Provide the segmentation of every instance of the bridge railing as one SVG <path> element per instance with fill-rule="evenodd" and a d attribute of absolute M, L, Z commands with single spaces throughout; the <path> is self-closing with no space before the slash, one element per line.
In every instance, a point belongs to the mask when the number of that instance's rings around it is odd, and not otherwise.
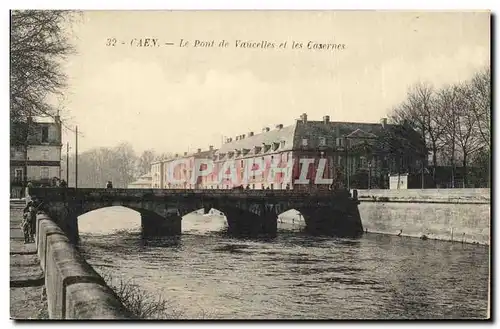
<path fill-rule="evenodd" d="M 106 196 L 125 197 L 167 197 L 171 196 L 196 197 L 211 197 L 256 198 L 266 198 L 270 197 L 285 198 L 297 198 L 302 199 L 321 198 L 347 197 L 351 194 L 346 190 L 313 191 L 309 192 L 289 190 L 255 190 L 233 189 L 120 189 L 112 188 L 114 189 L 78 188 L 62 188 L 54 187 L 38 188 L 28 188 L 27 195 L 49 198 L 53 197 L 58 200 L 62 195 L 69 197 L 80 195 L 86 195 L 92 197 Z"/>

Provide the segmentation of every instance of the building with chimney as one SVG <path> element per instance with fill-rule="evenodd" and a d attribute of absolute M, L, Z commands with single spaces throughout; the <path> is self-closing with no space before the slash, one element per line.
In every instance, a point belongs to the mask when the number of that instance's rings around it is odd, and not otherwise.
<path fill-rule="evenodd" d="M 201 177 L 197 180 L 193 182 L 190 178 L 193 173 L 196 159 L 212 159 L 216 151 L 213 146 L 209 146 L 209 149 L 204 151 L 200 148 L 194 153 L 184 152 L 183 156 L 176 153 L 174 157 L 153 162 L 151 166 L 152 184 L 152 188 L 171 189 L 188 189 L 203 188 L 203 184 L 206 178 Z"/>
<path fill-rule="evenodd" d="M 257 189 L 276 189 L 313 190 L 337 188 L 389 188 L 389 174 L 410 174 L 420 171 L 425 164 L 427 157 L 425 146 L 420 135 L 408 125 L 395 125 L 387 123 L 387 119 L 383 119 L 378 123 L 360 123 L 331 121 L 328 115 L 317 121 L 308 120 L 307 114 L 303 113 L 292 125 L 277 124 L 273 127 L 264 127 L 260 133 L 250 132 L 226 139 L 219 149 L 177 157 L 161 164 L 153 164 L 152 171 L 158 173 L 158 188 L 179 188 L 230 189 L 234 188 Z M 196 158 L 212 159 L 213 168 L 194 183 L 190 178 L 193 173 Z M 180 159 L 181 164 L 174 166 L 164 165 Z M 168 176 L 168 168 L 173 168 L 173 176 Z M 180 183 L 172 184 L 168 177 L 173 178 Z"/>
<path fill-rule="evenodd" d="M 10 123 L 13 125 L 12 130 L 18 136 L 25 136 L 16 140 L 11 137 L 10 154 L 10 174 L 11 186 L 19 188 L 30 182 L 35 186 L 50 185 L 54 178 L 60 178 L 61 166 L 62 131 L 61 122 L 59 116 L 53 117 L 31 117 L 26 122 L 16 123 Z"/>
<path fill-rule="evenodd" d="M 240 182 L 244 184 L 243 188 L 258 189 L 327 189 L 332 187 L 324 183 L 318 184 L 314 183 L 332 178 L 334 187 L 365 188 L 388 188 L 389 174 L 398 172 L 411 173 L 419 170 L 424 163 L 425 148 L 419 134 L 408 126 L 403 126 L 388 124 L 385 118 L 378 123 L 333 122 L 327 114 L 322 120 L 310 121 L 304 112 L 294 124 L 287 126 L 279 124 L 272 128 L 266 127 L 258 134 L 251 132 L 227 139 L 214 156 L 215 168 L 212 180 L 204 184 L 204 188 L 232 188 L 240 186 Z M 221 181 L 215 172 L 225 171 L 224 164 L 229 161 L 235 162 L 237 181 L 232 177 Z M 288 167 L 289 172 L 276 173 L 272 182 L 268 179 L 270 171 L 273 166 L 280 168 Z M 301 178 L 302 166 L 307 166 L 306 176 Z M 245 168 L 253 167 L 245 180 Z M 300 184 L 296 184 L 300 178 Z"/>

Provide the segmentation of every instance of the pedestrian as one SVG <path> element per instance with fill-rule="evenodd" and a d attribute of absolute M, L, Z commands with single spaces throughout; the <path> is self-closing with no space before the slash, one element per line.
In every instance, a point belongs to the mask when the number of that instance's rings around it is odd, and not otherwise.
<path fill-rule="evenodd" d="M 106 185 L 106 188 L 109 189 L 113 188 L 112 182 L 110 181 L 108 181 Z"/>
<path fill-rule="evenodd" d="M 33 202 L 29 209 L 28 217 L 29 223 L 30 228 L 29 229 L 31 242 L 34 242 L 35 240 L 36 226 L 36 222 L 37 208 L 39 207 L 35 207 L 35 203 Z"/>
<path fill-rule="evenodd" d="M 29 221 L 29 213 L 30 212 L 26 211 L 24 212 L 23 213 L 23 218 L 21 222 L 21 228 L 23 232 L 24 238 L 24 243 L 26 244 L 30 242 L 31 232 L 31 227 Z"/>

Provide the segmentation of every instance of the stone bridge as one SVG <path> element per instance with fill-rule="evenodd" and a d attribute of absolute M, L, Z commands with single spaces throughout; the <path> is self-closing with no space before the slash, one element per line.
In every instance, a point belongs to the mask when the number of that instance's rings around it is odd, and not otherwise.
<path fill-rule="evenodd" d="M 113 206 L 122 206 L 138 211 L 141 216 L 142 233 L 146 236 L 181 235 L 181 224 L 182 216 L 202 208 L 207 212 L 213 208 L 223 212 L 227 219 L 229 233 L 236 235 L 247 235 L 262 234 L 275 235 L 277 230 L 277 215 L 293 208 L 301 213 L 306 223 L 306 230 L 313 234 L 322 234 L 344 236 L 359 236 L 363 231 L 358 209 L 359 200 L 351 198 L 347 190 L 306 193 L 288 190 L 207 190 L 117 189 L 29 188 L 26 193 L 28 202 L 31 198 L 40 204 L 39 208 L 50 216 L 68 235 L 73 242 L 78 242 L 78 216 L 93 210 Z"/>

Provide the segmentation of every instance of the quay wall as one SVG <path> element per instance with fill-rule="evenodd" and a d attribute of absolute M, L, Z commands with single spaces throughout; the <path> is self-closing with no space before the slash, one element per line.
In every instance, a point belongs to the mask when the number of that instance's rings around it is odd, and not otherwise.
<path fill-rule="evenodd" d="M 425 236 L 429 239 L 433 239 L 490 245 L 491 201 L 491 189 L 409 189 L 407 190 L 358 190 L 359 210 L 363 226 L 366 232 L 417 237 Z"/>
<path fill-rule="evenodd" d="M 88 264 L 58 225 L 45 214 L 37 214 L 37 232 L 36 237 L 37 251 L 42 269 L 45 275 L 45 284 L 49 315 L 49 319 L 116 319 L 132 319 L 130 312 L 125 308 L 113 290 L 107 286 L 102 277 Z"/>

